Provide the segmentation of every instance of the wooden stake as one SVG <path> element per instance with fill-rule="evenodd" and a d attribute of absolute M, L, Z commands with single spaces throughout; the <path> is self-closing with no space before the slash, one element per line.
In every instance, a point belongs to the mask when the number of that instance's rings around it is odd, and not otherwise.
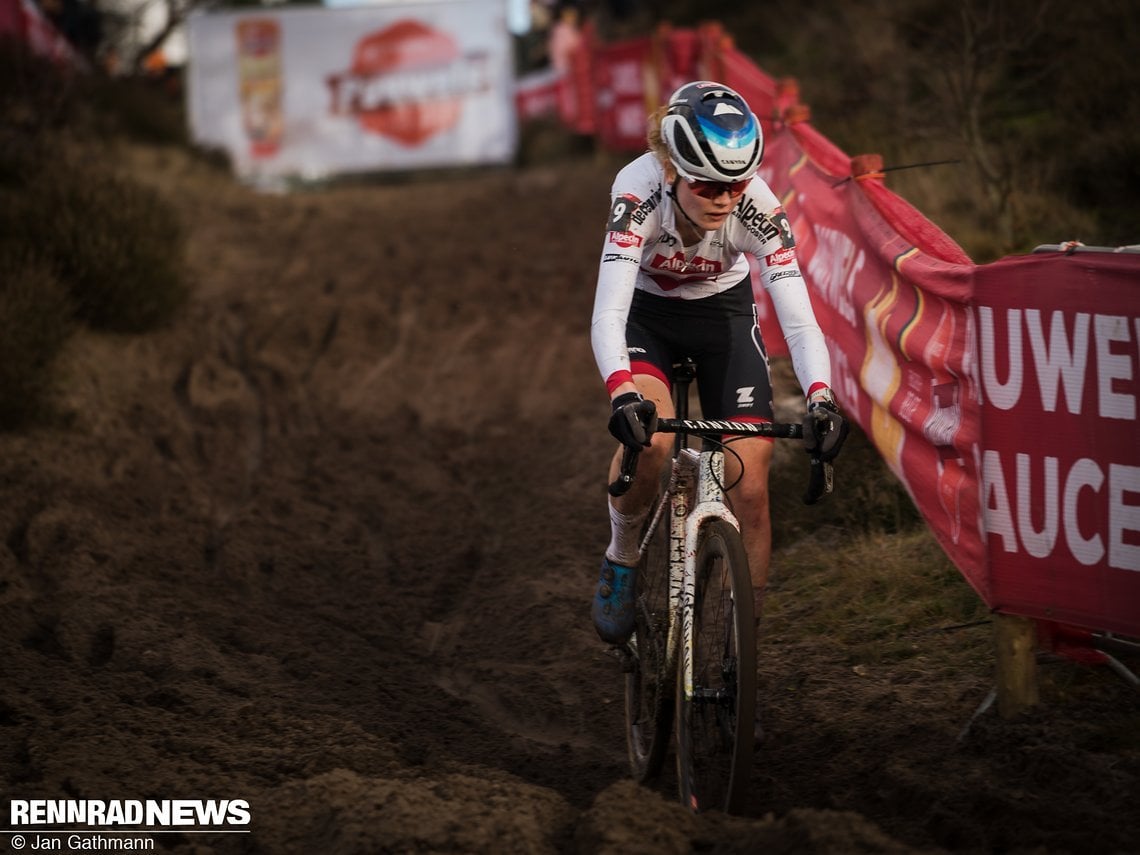
<path fill-rule="evenodd" d="M 1036 626 L 1031 619 L 1019 616 L 998 613 L 994 622 L 994 635 L 997 665 L 997 695 L 999 715 L 1004 719 L 1010 719 L 1039 702 L 1036 659 Z"/>

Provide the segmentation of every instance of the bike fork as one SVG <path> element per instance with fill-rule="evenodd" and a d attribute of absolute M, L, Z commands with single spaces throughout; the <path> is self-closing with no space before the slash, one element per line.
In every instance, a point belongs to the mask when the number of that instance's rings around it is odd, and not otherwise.
<path fill-rule="evenodd" d="M 702 526 L 712 519 L 723 519 L 739 531 L 739 522 L 726 505 L 724 498 L 724 461 L 722 453 L 711 451 L 696 452 L 685 448 L 696 471 L 695 505 L 684 519 L 684 545 L 682 576 L 680 588 L 681 682 L 686 700 L 693 700 L 695 693 L 692 657 L 695 643 L 694 632 L 695 589 L 697 574 L 696 560 Z"/>

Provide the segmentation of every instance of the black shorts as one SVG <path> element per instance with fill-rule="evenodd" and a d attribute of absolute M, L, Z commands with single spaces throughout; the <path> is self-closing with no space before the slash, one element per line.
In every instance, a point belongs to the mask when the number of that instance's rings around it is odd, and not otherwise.
<path fill-rule="evenodd" d="M 671 387 L 672 366 L 688 356 L 697 366 L 697 386 L 702 414 L 705 418 L 757 421 L 771 421 L 774 416 L 768 356 L 761 337 L 750 277 L 746 278 L 725 292 L 695 301 L 662 297 L 639 290 L 635 291 L 627 323 L 626 340 L 633 373 L 657 376 Z"/>

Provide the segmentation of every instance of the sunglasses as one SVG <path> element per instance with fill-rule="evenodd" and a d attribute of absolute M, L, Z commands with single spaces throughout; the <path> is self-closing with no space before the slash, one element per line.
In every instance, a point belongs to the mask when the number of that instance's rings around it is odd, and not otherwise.
<path fill-rule="evenodd" d="M 733 182 L 722 182 L 685 178 L 686 182 L 694 194 L 707 199 L 716 199 L 723 193 L 727 192 L 732 196 L 736 196 L 742 193 L 750 182 L 751 178 Z"/>

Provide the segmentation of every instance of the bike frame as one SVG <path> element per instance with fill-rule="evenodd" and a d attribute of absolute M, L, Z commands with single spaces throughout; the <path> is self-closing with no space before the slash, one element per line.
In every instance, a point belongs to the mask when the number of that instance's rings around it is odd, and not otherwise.
<path fill-rule="evenodd" d="M 674 403 L 678 418 L 666 424 L 677 428 L 666 501 L 661 502 L 640 546 L 643 554 L 660 523 L 660 517 L 667 509 L 669 516 L 669 624 L 666 653 L 666 665 L 671 671 L 677 667 L 676 656 L 680 654 L 680 670 L 678 674 L 686 699 L 694 698 L 693 662 L 695 590 L 697 549 L 701 530 L 711 519 L 722 519 L 740 532 L 740 523 L 725 502 L 724 477 L 724 450 L 707 442 L 700 452 L 687 446 L 689 424 L 708 430 L 718 422 L 688 422 L 688 389 L 692 379 L 691 367 L 684 364 L 678 372 L 673 393 Z"/>

